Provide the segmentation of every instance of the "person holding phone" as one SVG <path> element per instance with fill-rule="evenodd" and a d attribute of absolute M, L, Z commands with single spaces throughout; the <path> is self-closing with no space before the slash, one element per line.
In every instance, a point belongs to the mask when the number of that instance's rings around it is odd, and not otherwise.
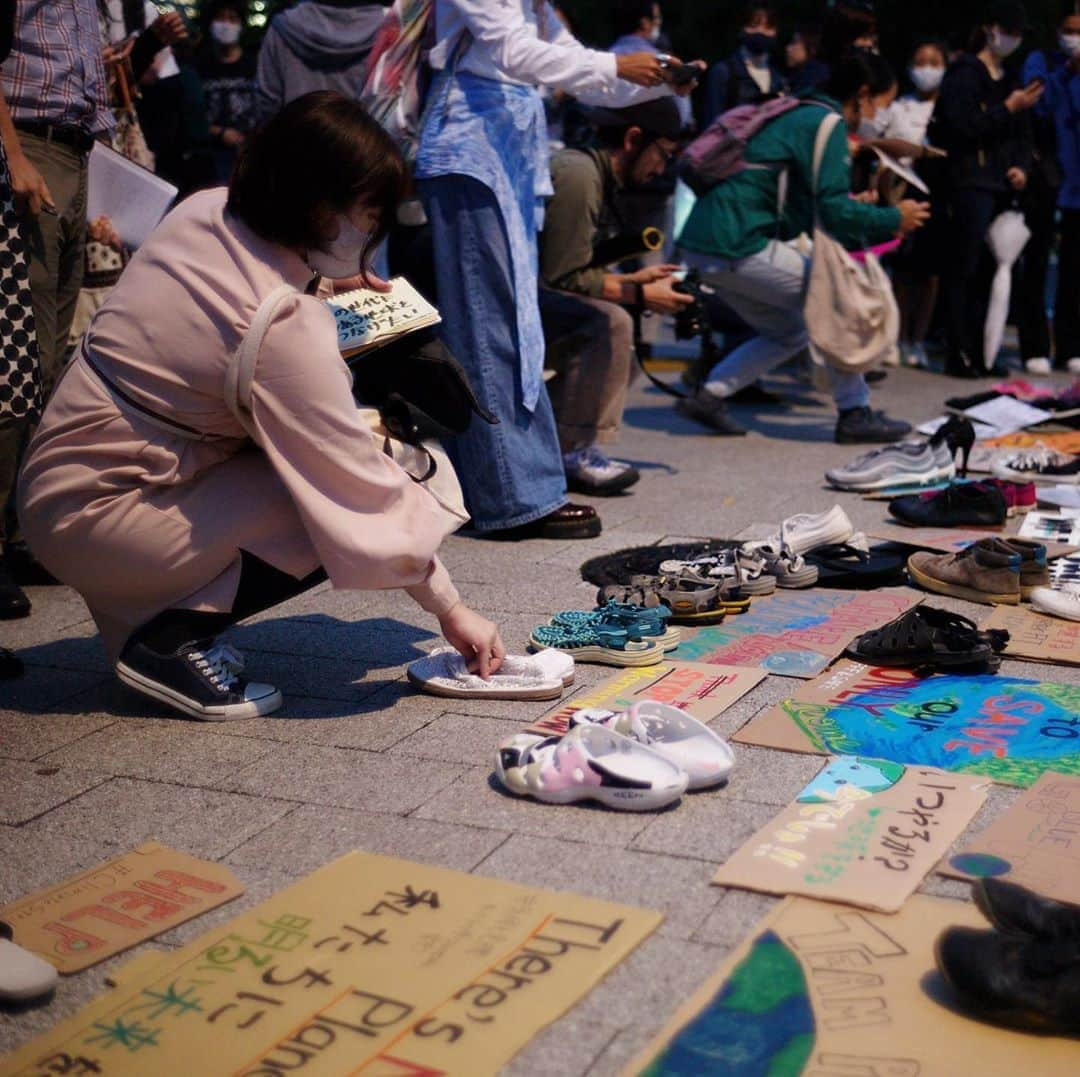
<path fill-rule="evenodd" d="M 945 317 L 948 340 L 947 374 L 959 377 L 976 377 L 984 372 L 983 335 L 993 266 L 985 236 L 992 221 L 1026 188 L 1034 159 L 1030 113 L 1045 91 L 1040 79 L 1023 86 L 1004 63 L 1020 46 L 1027 21 L 1024 5 L 1013 0 L 998 0 L 990 6 L 987 19 L 974 29 L 969 49 L 947 70 L 929 129 L 930 143 L 947 150 L 946 175 L 950 258 L 944 276 Z"/>

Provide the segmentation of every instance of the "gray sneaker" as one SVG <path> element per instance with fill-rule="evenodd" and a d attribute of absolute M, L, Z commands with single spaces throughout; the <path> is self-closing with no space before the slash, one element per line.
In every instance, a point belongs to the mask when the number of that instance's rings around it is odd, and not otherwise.
<path fill-rule="evenodd" d="M 951 450 L 947 444 L 931 445 L 927 443 L 901 442 L 876 449 L 841 467 L 826 472 L 826 480 L 834 487 L 845 491 L 863 492 L 899 486 L 927 485 L 952 479 L 956 472 Z"/>

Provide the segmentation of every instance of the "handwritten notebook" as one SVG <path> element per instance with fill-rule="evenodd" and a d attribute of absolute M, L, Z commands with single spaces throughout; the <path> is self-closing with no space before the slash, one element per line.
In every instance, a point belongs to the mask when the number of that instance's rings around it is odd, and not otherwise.
<path fill-rule="evenodd" d="M 437 310 L 421 296 L 404 277 L 396 277 L 390 282 L 391 290 L 385 294 L 361 288 L 343 293 L 326 300 L 336 319 L 341 353 L 347 358 L 359 355 L 397 340 L 408 334 L 440 323 L 441 319 Z"/>

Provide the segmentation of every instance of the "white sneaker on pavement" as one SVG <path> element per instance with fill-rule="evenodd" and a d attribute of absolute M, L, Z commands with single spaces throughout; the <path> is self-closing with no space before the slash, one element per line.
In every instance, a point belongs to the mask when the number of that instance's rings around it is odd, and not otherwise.
<path fill-rule="evenodd" d="M 1052 370 L 1052 365 L 1050 359 L 1046 357 L 1034 357 L 1024 361 L 1024 366 L 1027 373 L 1037 375 L 1049 375 Z"/>
<path fill-rule="evenodd" d="M 601 496 L 608 496 L 619 493 L 627 489 L 639 480 L 641 474 L 633 466 L 625 462 L 610 459 L 598 446 L 594 445 L 586 448 L 565 453 L 563 457 L 568 489 L 573 492 Z"/>
<path fill-rule="evenodd" d="M 1049 615 L 1074 621 L 1080 621 L 1080 583 L 1066 583 L 1059 589 L 1048 587 L 1037 587 L 1031 592 L 1030 601 L 1034 608 Z"/>

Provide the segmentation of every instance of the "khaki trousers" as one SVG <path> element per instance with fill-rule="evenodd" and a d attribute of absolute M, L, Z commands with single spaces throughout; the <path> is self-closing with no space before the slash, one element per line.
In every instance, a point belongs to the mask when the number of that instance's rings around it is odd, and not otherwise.
<path fill-rule="evenodd" d="M 625 308 L 613 302 L 574 293 L 540 288 L 540 308 L 547 348 L 545 366 L 556 374 L 547 384 L 557 423 L 561 449 L 564 453 L 615 440 L 621 426 L 627 393 L 635 369 L 633 354 L 633 320 Z"/>
<path fill-rule="evenodd" d="M 54 199 L 58 214 L 42 213 L 26 226 L 30 286 L 39 347 L 43 400 L 50 395 L 66 351 L 68 337 L 83 277 L 86 232 L 87 158 L 70 148 L 21 131 L 19 139 L 25 155 L 42 175 Z M 11 540 L 18 534 L 11 497 L 21 456 L 34 428 L 29 420 L 0 420 L 0 539 Z"/>

